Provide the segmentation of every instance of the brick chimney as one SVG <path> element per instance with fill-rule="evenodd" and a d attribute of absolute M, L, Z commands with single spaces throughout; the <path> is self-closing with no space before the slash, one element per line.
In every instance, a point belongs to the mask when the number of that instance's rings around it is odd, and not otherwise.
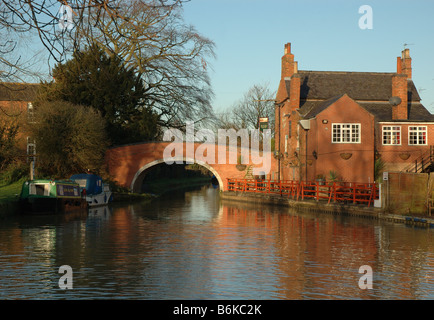
<path fill-rule="evenodd" d="M 392 97 L 399 97 L 401 101 L 398 105 L 392 105 L 392 120 L 408 120 L 408 98 L 407 85 L 408 83 L 406 74 L 397 74 L 392 77 Z"/>
<path fill-rule="evenodd" d="M 287 78 L 285 77 L 290 77 L 295 73 L 297 73 L 297 67 L 298 69 L 297 63 L 298 62 L 294 61 L 294 56 L 291 52 L 291 43 L 287 43 L 284 47 L 284 54 L 282 58 L 282 79 Z"/>
<path fill-rule="evenodd" d="M 287 81 L 290 81 L 289 90 L 289 105 L 288 103 L 285 105 L 284 112 L 289 113 L 293 110 L 299 108 L 300 98 L 300 78 L 298 74 L 298 65 L 297 61 L 294 61 L 294 56 L 291 52 L 291 43 L 287 43 L 284 47 L 284 54 L 282 58 L 282 74 L 281 83 L 286 87 Z"/>
<path fill-rule="evenodd" d="M 292 112 L 300 107 L 300 93 L 301 79 L 298 73 L 298 66 L 297 61 L 294 61 L 294 56 L 291 52 L 291 43 L 284 44 L 284 54 L 281 60 L 282 65 L 280 82 L 276 97 L 276 102 L 284 101 L 284 104 L 280 107 L 276 107 L 276 121 L 280 121 L 278 126 L 277 124 L 275 128 L 275 133 L 281 153 L 290 148 L 289 142 L 286 137 L 290 138 L 294 133 L 298 119 L 298 114 Z"/>
<path fill-rule="evenodd" d="M 412 78 L 412 73 L 411 60 L 410 53 L 409 49 L 406 49 L 402 51 L 402 55 L 401 57 L 397 57 L 397 73 L 399 74 L 403 74 L 407 75 L 407 78 L 410 79 Z"/>
<path fill-rule="evenodd" d="M 300 94 L 301 78 L 299 74 L 293 74 L 290 80 L 290 84 L 289 103 L 289 107 L 290 111 L 292 111 L 299 108 L 300 106 Z"/>

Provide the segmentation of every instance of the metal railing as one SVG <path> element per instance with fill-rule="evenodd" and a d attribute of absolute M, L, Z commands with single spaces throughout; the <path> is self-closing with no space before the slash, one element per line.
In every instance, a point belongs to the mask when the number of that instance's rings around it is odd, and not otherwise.
<path fill-rule="evenodd" d="M 434 158 L 434 146 L 430 145 L 430 147 L 428 151 L 427 151 L 416 159 L 414 160 L 415 161 L 400 171 L 403 172 L 411 172 L 418 173 L 423 172 L 431 166 L 433 162 Z"/>
<path fill-rule="evenodd" d="M 317 181 L 313 182 L 286 180 L 277 181 L 265 180 L 233 179 L 227 178 L 228 192 L 242 192 L 253 193 L 276 194 L 297 200 L 312 199 L 317 201 L 322 200 L 327 200 L 329 204 L 331 201 L 338 202 L 360 204 L 367 204 L 369 207 L 375 200 L 379 199 L 379 190 L 377 184 L 373 183 L 332 182 L 325 183 L 321 183 Z"/>

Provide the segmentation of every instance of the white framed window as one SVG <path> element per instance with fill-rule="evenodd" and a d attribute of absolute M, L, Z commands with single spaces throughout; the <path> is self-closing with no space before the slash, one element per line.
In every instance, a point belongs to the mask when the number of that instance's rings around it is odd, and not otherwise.
<path fill-rule="evenodd" d="M 332 123 L 332 143 L 361 143 L 361 125 L 357 123 Z"/>
<path fill-rule="evenodd" d="M 32 103 L 30 101 L 27 105 L 27 112 L 28 122 L 30 123 L 34 123 L 35 119 L 34 121 L 35 114 L 34 116 L 34 107 Z"/>
<path fill-rule="evenodd" d="M 401 145 L 401 126 L 384 126 L 382 127 L 383 131 L 383 145 Z"/>
<path fill-rule="evenodd" d="M 409 145 L 427 145 L 427 127 L 425 126 L 410 126 L 408 132 L 408 141 Z"/>

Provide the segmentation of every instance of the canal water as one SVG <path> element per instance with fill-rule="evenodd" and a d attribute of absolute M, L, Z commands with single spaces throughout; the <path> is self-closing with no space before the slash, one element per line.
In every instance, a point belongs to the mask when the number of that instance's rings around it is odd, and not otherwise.
<path fill-rule="evenodd" d="M 89 212 L 46 216 L 5 215 L 0 220 L 0 299 L 251 299 L 434 299 L 434 230 L 407 226 L 403 224 L 328 214 L 302 213 L 286 208 L 227 202 L 220 200 L 219 191 L 211 186 L 204 186 L 196 189 L 177 191 L 145 203 L 114 205 Z M 368 275 L 372 275 L 372 289 L 362 289 L 359 284 L 370 284 Z M 370 266 L 372 273 L 359 273 L 360 266 Z M 59 278 L 62 284 L 72 285 L 71 289 L 59 289 Z M 59 267 L 70 266 L 70 272 L 59 273 Z"/>

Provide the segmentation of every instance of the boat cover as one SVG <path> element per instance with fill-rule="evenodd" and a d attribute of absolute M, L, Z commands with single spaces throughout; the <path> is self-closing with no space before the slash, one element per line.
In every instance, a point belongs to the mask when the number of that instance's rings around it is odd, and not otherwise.
<path fill-rule="evenodd" d="M 86 189 L 86 194 L 91 195 L 98 194 L 102 192 L 102 178 L 99 176 L 94 174 L 90 174 L 82 173 L 84 174 L 80 174 L 72 175 L 70 179 L 75 181 L 81 185 L 79 186 Z"/>

